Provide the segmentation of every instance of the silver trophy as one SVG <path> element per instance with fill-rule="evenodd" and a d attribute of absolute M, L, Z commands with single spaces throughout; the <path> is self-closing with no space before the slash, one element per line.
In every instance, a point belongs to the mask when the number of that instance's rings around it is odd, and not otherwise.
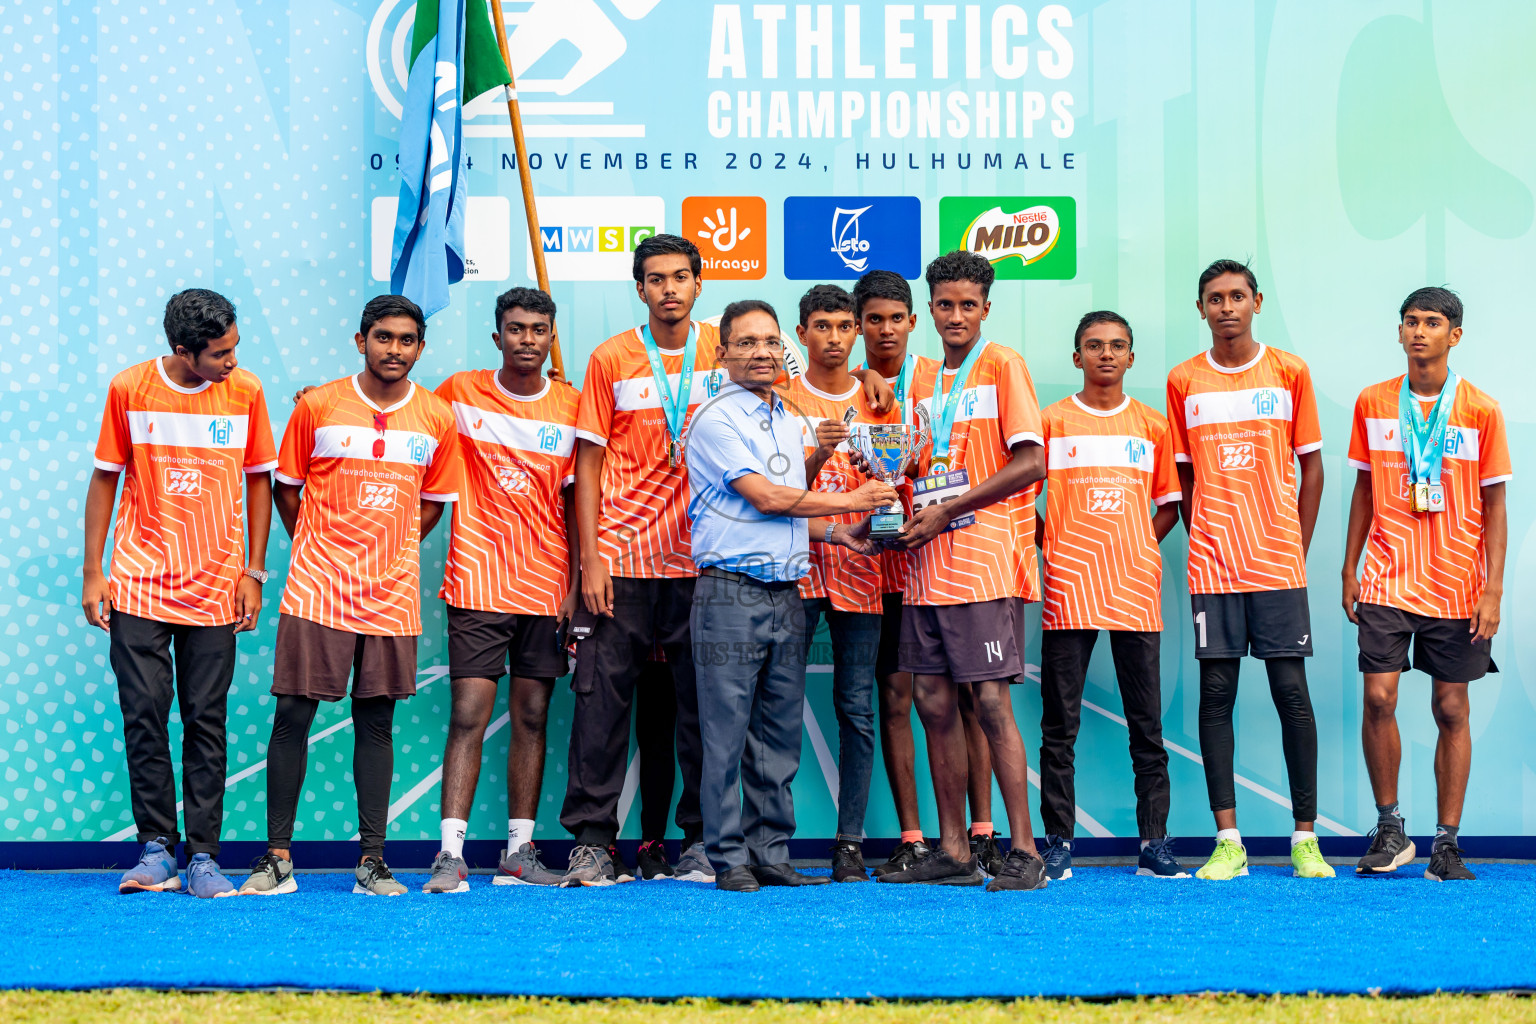
<path fill-rule="evenodd" d="M 858 426 L 850 438 L 849 444 L 865 458 L 873 476 L 897 486 L 904 478 L 908 469 L 931 440 L 930 418 L 926 407 L 919 405 L 917 409 L 918 424 L 867 424 Z M 873 513 L 871 517 L 870 538 L 877 540 L 891 540 L 899 534 L 906 522 L 906 514 L 899 505 L 890 505 Z"/>

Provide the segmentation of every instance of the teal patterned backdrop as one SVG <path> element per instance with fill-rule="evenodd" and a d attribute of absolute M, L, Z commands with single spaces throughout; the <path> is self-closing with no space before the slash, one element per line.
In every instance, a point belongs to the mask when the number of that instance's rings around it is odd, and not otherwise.
<path fill-rule="evenodd" d="M 1353 396 L 1399 369 L 1394 310 L 1412 287 L 1447 281 L 1469 307 L 1455 368 L 1503 402 L 1515 456 L 1505 622 L 1493 648 L 1502 673 L 1474 686 L 1474 764 L 1466 833 L 1536 836 L 1536 547 L 1526 442 L 1535 440 L 1524 306 L 1535 255 L 1536 140 L 1520 127 L 1536 106 L 1535 7 L 1523 2 L 1231 3 L 1221 0 L 1044 4 L 717 4 L 694 0 L 504 0 L 528 116 L 533 175 L 550 226 L 644 226 L 713 236 L 722 263 L 707 281 L 700 313 L 752 294 L 790 308 L 806 282 L 783 277 L 788 251 L 827 259 L 827 237 L 783 236 L 786 196 L 916 196 L 921 219 L 883 227 L 918 237 L 924 259 L 956 242 L 939 217 L 943 197 L 1068 197 L 1060 244 L 1075 247 L 1075 275 L 999 282 L 989 334 L 1026 354 L 1045 404 L 1075 389 L 1070 327 L 1087 308 L 1115 307 L 1137 328 L 1133 394 L 1160 406 L 1165 370 L 1206 343 L 1193 303 L 1197 270 L 1215 256 L 1251 257 L 1267 299 L 1256 334 L 1311 361 L 1321 405 L 1328 483 L 1310 566 L 1317 655 L 1309 667 L 1320 725 L 1322 834 L 1363 833 L 1374 820 L 1359 744 L 1360 700 L 1351 629 L 1338 608 L 1338 571 L 1351 477 L 1343 461 Z M 355 370 L 351 338 L 362 302 L 381 290 L 375 228 L 389 224 L 411 0 L 147 0 L 0 3 L 0 739 L 0 840 L 100 840 L 131 836 L 120 718 L 103 638 L 80 615 L 81 506 L 107 380 L 160 350 L 164 299 L 192 284 L 224 290 L 240 308 L 243 363 L 262 378 L 280 431 L 293 389 Z M 431 325 L 421 381 L 495 362 L 487 334 L 497 291 L 529 279 L 529 259 L 505 115 L 488 99 L 469 108 L 472 277 Z M 227 838 L 262 837 L 272 640 L 288 545 L 277 538 L 262 629 L 244 638 L 231 703 Z M 438 771 L 449 706 L 441 604 L 430 601 L 421 651 L 421 692 L 399 714 L 391 837 L 434 838 Z M 1172 756 L 1174 834 L 1209 832 L 1195 733 L 1196 695 L 1178 531 L 1166 544 L 1165 728 Z M 1129 765 L 1107 651 L 1094 661 L 1078 761 L 1083 836 L 1135 835 Z M 641 318 L 622 253 L 607 253 L 572 244 L 552 262 L 561 336 L 576 377 L 595 344 Z M 1277 722 L 1260 676 L 1245 674 L 1239 712 L 1240 809 L 1246 833 L 1288 832 Z M 322 709 L 297 839 L 347 839 L 355 832 L 346 705 Z M 813 672 L 798 802 L 802 836 L 832 834 L 836 738 L 825 670 Z M 1427 679 L 1409 676 L 1402 700 L 1403 792 L 1411 827 L 1427 829 L 1435 811 Z M 494 719 L 471 835 L 503 834 L 506 717 Z M 553 709 L 541 836 L 555 839 L 571 698 L 561 687 Z M 757 220 L 757 241 L 718 232 L 700 218 L 731 207 Z M 894 836 L 894 811 L 877 775 L 867 831 Z M 1017 689 L 1019 720 L 1032 749 L 1038 740 L 1038 692 Z M 436 589 L 444 553 L 441 533 L 424 548 L 425 579 Z M 926 324 L 917 344 L 937 350 Z"/>

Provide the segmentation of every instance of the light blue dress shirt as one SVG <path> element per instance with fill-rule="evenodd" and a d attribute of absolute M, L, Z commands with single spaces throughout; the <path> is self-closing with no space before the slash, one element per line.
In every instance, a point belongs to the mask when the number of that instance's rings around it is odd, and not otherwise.
<path fill-rule="evenodd" d="M 809 543 L 807 521 L 803 518 L 764 515 L 734 489 L 732 482 L 750 474 L 759 474 L 774 484 L 806 490 L 803 424 L 775 394 L 771 406 L 751 391 L 728 381 L 716 397 L 707 400 L 694 414 L 686 431 L 685 459 L 691 493 L 688 511 L 692 524 L 692 558 L 700 569 L 710 566 L 742 573 L 767 581 L 797 580 L 809 573 Z"/>

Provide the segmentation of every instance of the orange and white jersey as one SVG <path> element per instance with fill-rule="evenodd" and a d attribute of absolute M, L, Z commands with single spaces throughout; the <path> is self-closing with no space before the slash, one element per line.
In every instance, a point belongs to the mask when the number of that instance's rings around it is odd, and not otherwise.
<path fill-rule="evenodd" d="M 944 532 L 914 554 L 904 603 L 919 605 L 949 605 L 1018 597 L 1033 602 L 1041 599 L 1033 540 L 1036 516 L 1031 487 L 978 511 L 973 525 Z M 1013 445 L 1023 442 L 1043 445 L 1043 424 L 1031 378 L 1022 355 L 1004 345 L 991 342 L 977 360 L 968 381 L 955 386 L 952 371 L 944 370 L 946 387 L 962 386 L 949 453 L 953 469 L 965 469 L 972 489 L 991 477 L 1011 461 Z M 939 362 L 916 373 L 912 399 L 927 407 L 936 431 L 938 419 L 933 399 Z M 920 473 L 927 474 L 931 449 L 921 459 Z"/>
<path fill-rule="evenodd" d="M 839 611 L 879 614 L 882 609 L 882 555 L 860 555 L 842 545 L 811 544 L 810 573 L 800 581 L 800 593 L 803 598 L 829 598 L 832 607 Z M 788 408 L 801 421 L 807 457 L 817 448 L 814 431 L 824 419 L 840 421 L 851 406 L 858 411 L 851 425 L 897 423 L 899 415 L 895 408 L 884 414 L 875 413 L 868 404 L 859 381 L 855 379 L 851 389 L 845 395 L 834 395 L 817 390 L 802 376 L 793 379 L 781 393 Z M 853 467 L 847 441 L 837 446 L 809 487 L 821 493 L 848 493 L 860 487 L 867 478 Z M 849 513 L 829 518 L 836 522 L 852 524 L 862 521 L 867 513 Z"/>
<path fill-rule="evenodd" d="M 458 433 L 451 408 L 433 393 L 413 384 L 408 398 L 383 410 L 363 395 L 354 376 L 327 383 L 304 395 L 289 421 L 279 453 L 278 481 L 304 488 L 281 611 L 340 630 L 367 635 L 402 636 L 421 634 L 419 562 L 420 500 L 455 501 L 459 484 Z M 385 418 L 382 431 L 374 421 L 379 413 Z"/>
<path fill-rule="evenodd" d="M 638 327 L 606 340 L 594 352 L 588 364 L 578 407 L 577 437 L 606 447 L 598 525 L 598 547 L 612 574 L 632 578 L 681 578 L 697 575 L 691 556 L 688 475 L 682 463 L 672 468 L 668 458 L 669 435 L 663 406 Z M 708 398 L 718 342 L 718 328 L 697 322 L 695 367 L 689 397 L 689 417 Z M 678 395 L 684 350 L 659 350 L 674 397 Z"/>
<path fill-rule="evenodd" d="M 1419 615 L 1454 619 L 1469 618 L 1486 584 L 1482 488 L 1511 479 L 1512 471 L 1503 416 L 1497 401 L 1464 380 L 1460 381 L 1447 423 L 1441 481 L 1447 499 L 1444 513 L 1415 513 L 1409 509 L 1407 468 L 1399 425 L 1399 406 L 1403 376 L 1365 388 L 1356 402 L 1348 459 L 1352 466 L 1372 473 L 1373 516 L 1365 553 L 1359 601 L 1390 606 Z M 1426 417 L 1435 400 L 1418 397 Z"/>
<path fill-rule="evenodd" d="M 1260 344 L 1257 356 L 1241 367 L 1222 367 L 1206 352 L 1174 367 L 1167 381 L 1168 417 L 1177 461 L 1193 464 L 1194 490 L 1188 549 L 1188 586 L 1191 594 L 1234 593 L 1302 588 L 1307 584 L 1297 500 L 1296 456 L 1323 448 L 1313 385 L 1305 361 L 1290 353 Z"/>
<path fill-rule="evenodd" d="M 579 392 L 570 385 L 545 379 L 543 390 L 536 396 L 519 396 L 505 390 L 493 369 L 455 373 L 435 393 L 451 406 L 458 428 L 461 475 L 441 595 L 453 607 L 496 613 L 553 616 L 571 587 L 563 489 L 574 482 L 575 427 Z"/>
<path fill-rule="evenodd" d="M 1043 410 L 1047 455 L 1043 628 L 1160 631 L 1162 566 L 1159 548 L 1151 524 L 1150 507 L 1180 500 L 1180 485 L 1165 416 L 1129 396 L 1114 410 L 1093 410 L 1074 395 Z"/>
<path fill-rule="evenodd" d="M 234 592 L 246 566 L 244 507 L 245 475 L 270 472 L 277 460 L 261 385 L 254 375 L 238 367 L 225 381 L 187 389 L 170 380 L 159 357 L 123 370 L 111 380 L 94 461 L 96 468 L 125 474 L 116 520 L 109 583 L 113 607 L 131 615 L 168 623 L 202 626 L 226 625 L 235 622 Z"/>

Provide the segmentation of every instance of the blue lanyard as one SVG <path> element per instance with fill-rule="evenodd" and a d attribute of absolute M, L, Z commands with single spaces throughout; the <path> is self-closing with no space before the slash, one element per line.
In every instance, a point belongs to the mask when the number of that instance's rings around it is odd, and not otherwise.
<path fill-rule="evenodd" d="M 944 369 L 942 362 L 938 368 L 935 383 L 934 398 L 936 415 L 934 423 L 932 444 L 934 458 L 944 458 L 948 455 L 956 413 L 971 372 L 978 358 L 989 343 L 984 337 L 978 341 L 955 373 L 953 382 L 946 393 L 943 383 Z"/>
<path fill-rule="evenodd" d="M 908 353 L 895 380 L 894 391 L 897 410 L 904 422 L 906 418 L 906 408 L 905 404 L 910 382 L 916 366 L 916 354 Z M 869 366 L 865 363 L 859 366 L 858 370 L 867 370 Z"/>
<path fill-rule="evenodd" d="M 1407 374 L 1403 379 L 1399 403 L 1399 426 L 1411 482 L 1438 485 L 1441 480 L 1445 438 L 1449 417 L 1459 382 L 1458 376 L 1451 372 L 1427 418 L 1421 411 L 1418 400 L 1412 393 Z"/>
<path fill-rule="evenodd" d="M 684 351 L 678 392 L 675 399 L 659 350 L 649 330 L 648 325 L 643 325 L 640 332 L 658 391 L 658 395 L 672 441 L 680 443 L 689 407 L 689 397 L 693 380 L 696 352 L 697 327 L 691 325 Z"/>

